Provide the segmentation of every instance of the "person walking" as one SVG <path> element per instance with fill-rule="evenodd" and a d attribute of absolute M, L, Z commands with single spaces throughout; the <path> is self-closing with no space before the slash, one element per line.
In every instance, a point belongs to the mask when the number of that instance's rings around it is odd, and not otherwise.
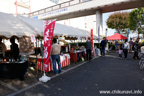
<path fill-rule="evenodd" d="M 133 46 L 134 54 L 133 59 L 137 59 L 135 58 L 139 59 L 138 53 L 139 45 L 139 38 L 137 38 Z"/>
<path fill-rule="evenodd" d="M 123 48 L 124 58 L 127 59 L 128 51 L 129 47 L 129 43 L 127 41 L 127 39 L 126 39 L 123 45 Z"/>
<path fill-rule="evenodd" d="M 133 52 L 132 51 L 132 49 L 133 43 L 132 38 L 130 38 L 129 45 L 130 49 L 129 47 L 129 53 Z"/>
<path fill-rule="evenodd" d="M 107 37 L 103 37 L 103 39 L 100 44 L 101 55 L 104 56 L 105 56 L 105 48 L 107 43 L 106 38 Z"/>
<path fill-rule="evenodd" d="M 118 50 L 119 48 L 119 44 L 117 40 L 115 42 L 115 49 Z"/>
<path fill-rule="evenodd" d="M 58 73 L 61 73 L 61 68 L 60 59 L 61 45 L 57 43 L 57 39 L 55 37 L 53 40 L 53 44 L 51 48 L 51 56 L 54 70 L 54 73 L 57 74 L 56 61 L 58 65 Z"/>
<path fill-rule="evenodd" d="M 91 56 L 92 46 L 90 39 L 90 37 L 88 37 L 88 40 L 86 42 L 86 48 L 87 60 L 91 60 Z"/>

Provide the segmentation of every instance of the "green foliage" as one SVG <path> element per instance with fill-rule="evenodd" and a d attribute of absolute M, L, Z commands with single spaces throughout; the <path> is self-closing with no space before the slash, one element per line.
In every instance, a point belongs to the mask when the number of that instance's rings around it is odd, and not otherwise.
<path fill-rule="evenodd" d="M 141 28 L 141 25 L 144 25 L 144 8 L 139 8 L 132 10 L 129 14 L 128 20 L 129 22 L 129 26 L 130 30 L 138 30 L 139 35 L 141 33 L 143 33 L 143 28 Z M 143 16 L 142 18 L 142 14 L 143 12 Z"/>
<path fill-rule="evenodd" d="M 119 34 L 121 30 L 128 28 L 128 19 L 129 13 L 127 12 L 117 12 L 115 13 L 110 15 L 106 23 L 107 23 L 108 28 L 116 29 L 116 30 Z"/>

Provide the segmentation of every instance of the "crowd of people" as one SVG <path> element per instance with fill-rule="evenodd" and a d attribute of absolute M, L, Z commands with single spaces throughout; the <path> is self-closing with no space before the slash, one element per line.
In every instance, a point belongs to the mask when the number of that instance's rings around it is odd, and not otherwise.
<path fill-rule="evenodd" d="M 132 41 L 132 37 L 128 43 L 127 39 L 126 38 L 125 42 L 119 45 L 119 56 L 122 60 L 122 54 L 124 54 L 124 59 L 127 59 L 128 53 L 132 53 L 132 50 L 134 52 L 133 59 L 139 59 L 138 53 L 139 53 L 140 46 L 139 45 L 139 39 L 137 38 L 135 42 Z"/>
<path fill-rule="evenodd" d="M 115 49 L 113 50 L 118 50 L 119 56 L 119 58 L 123 59 L 121 58 L 127 59 L 128 55 L 129 52 L 131 55 L 132 51 L 134 54 L 133 55 L 133 59 L 139 59 L 139 54 L 138 56 L 139 52 L 144 53 L 144 42 L 141 44 L 139 44 L 139 38 L 136 39 L 136 41 L 133 41 L 131 37 L 129 43 L 127 39 L 124 40 L 124 43 L 118 43 L 117 39 L 113 45 L 111 41 L 111 43 L 109 42 L 108 41 L 109 45 L 109 50 Z M 101 55 L 104 56 L 105 52 L 105 47 L 107 42 L 105 37 L 104 37 L 100 44 L 101 45 L 100 49 L 101 51 Z"/>
<path fill-rule="evenodd" d="M 133 59 L 140 59 L 139 54 L 140 53 L 144 54 L 144 39 L 143 41 L 140 45 L 139 42 L 139 38 L 137 38 L 134 42 L 131 37 L 129 41 L 128 41 L 126 38 L 122 44 L 122 42 L 120 43 L 116 40 L 112 42 L 109 42 L 106 40 L 106 37 L 103 37 L 103 39 L 100 43 L 100 46 L 101 56 L 105 56 L 106 48 L 108 42 L 109 50 L 111 51 L 112 50 L 118 50 L 119 56 L 119 58 L 122 58 L 120 59 L 124 58 L 126 60 L 128 56 L 128 54 L 132 54 L 133 51 Z"/>

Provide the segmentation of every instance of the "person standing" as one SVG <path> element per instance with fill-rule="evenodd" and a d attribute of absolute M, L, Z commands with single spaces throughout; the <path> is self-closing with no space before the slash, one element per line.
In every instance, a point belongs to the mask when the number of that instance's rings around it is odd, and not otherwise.
<path fill-rule="evenodd" d="M 137 38 L 133 46 L 134 54 L 133 59 L 137 58 L 138 60 L 139 58 L 138 54 L 139 44 L 139 38 Z"/>
<path fill-rule="evenodd" d="M 90 39 L 90 37 L 88 37 L 88 40 L 86 42 L 86 48 L 87 60 L 91 60 L 91 56 L 92 46 Z"/>
<path fill-rule="evenodd" d="M 119 48 L 119 44 L 117 40 L 115 42 L 115 49 L 118 50 Z"/>
<path fill-rule="evenodd" d="M 119 51 L 119 58 L 123 59 L 122 58 L 122 55 L 123 51 L 122 44 L 120 44 Z"/>
<path fill-rule="evenodd" d="M 127 41 L 127 39 L 126 39 L 123 45 L 123 48 L 124 58 L 127 59 L 128 51 L 129 47 L 129 43 Z"/>
<path fill-rule="evenodd" d="M 61 68 L 60 59 L 61 45 L 57 43 L 57 39 L 55 37 L 53 40 L 53 44 L 51 48 L 51 53 L 52 61 L 54 69 L 54 73 L 57 74 L 56 61 L 58 65 L 58 73 L 61 73 Z"/>
<path fill-rule="evenodd" d="M 101 47 L 100 51 L 101 49 L 101 55 L 104 56 L 105 56 L 105 48 L 107 43 L 106 38 L 107 37 L 103 37 L 103 39 L 100 44 L 100 49 Z"/>
<path fill-rule="evenodd" d="M 19 51 L 18 44 L 15 43 L 15 38 L 11 37 L 13 38 L 10 38 L 11 46 L 10 44 L 11 51 L 11 55 L 13 60 L 14 59 L 16 62 L 19 58 Z"/>
<path fill-rule="evenodd" d="M 129 45 L 130 46 L 129 53 L 133 52 L 132 51 L 132 49 L 133 43 L 132 38 L 130 38 Z"/>
<path fill-rule="evenodd" d="M 2 43 L 2 38 L 0 36 L 0 58 L 3 59 L 4 59 L 5 55 L 6 47 L 4 43 Z"/>

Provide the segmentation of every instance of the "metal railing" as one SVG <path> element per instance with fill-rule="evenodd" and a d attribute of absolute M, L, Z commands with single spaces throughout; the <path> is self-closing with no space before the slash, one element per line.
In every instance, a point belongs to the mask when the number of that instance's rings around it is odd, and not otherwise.
<path fill-rule="evenodd" d="M 28 16 L 31 17 L 35 16 L 46 13 L 52 11 L 56 10 L 67 7 L 75 5 L 82 3 L 85 3 L 89 1 L 93 1 L 91 0 L 72 0 L 70 1 L 64 2 L 59 4 L 48 7 L 34 12 L 29 13 Z"/>

